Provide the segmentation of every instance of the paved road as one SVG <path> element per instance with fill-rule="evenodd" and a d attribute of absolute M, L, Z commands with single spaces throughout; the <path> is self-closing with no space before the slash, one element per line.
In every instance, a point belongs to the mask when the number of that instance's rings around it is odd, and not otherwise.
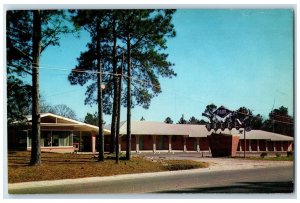
<path fill-rule="evenodd" d="M 60 186 L 53 186 L 19 189 L 11 189 L 8 191 L 12 194 L 47 194 L 56 193 L 67 194 L 71 193 L 84 194 L 92 193 L 97 194 L 128 193 L 132 194 L 151 193 L 249 193 L 285 193 L 292 192 L 294 187 L 293 180 L 293 165 L 288 166 L 279 166 L 264 168 L 245 169 L 241 170 L 209 171 L 202 171 L 198 169 L 192 172 L 176 173 L 162 173 L 156 176 L 154 175 L 145 176 L 141 174 L 124 178 L 111 179 L 108 181 L 101 181 L 77 184 L 73 184 Z"/>

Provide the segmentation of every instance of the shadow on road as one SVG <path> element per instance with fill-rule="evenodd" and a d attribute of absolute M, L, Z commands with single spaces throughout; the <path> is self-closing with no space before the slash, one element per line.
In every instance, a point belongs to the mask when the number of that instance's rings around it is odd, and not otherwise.
<path fill-rule="evenodd" d="M 292 181 L 287 181 L 289 182 L 240 182 L 233 186 L 214 187 L 198 188 L 189 188 L 174 190 L 166 191 L 154 192 L 157 193 L 292 193 L 294 189 L 294 185 Z"/>

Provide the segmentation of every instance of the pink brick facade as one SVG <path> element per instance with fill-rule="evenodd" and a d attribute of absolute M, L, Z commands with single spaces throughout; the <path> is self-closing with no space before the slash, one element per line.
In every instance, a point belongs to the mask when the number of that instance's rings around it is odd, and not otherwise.
<path fill-rule="evenodd" d="M 169 137 L 167 136 L 158 135 L 157 137 L 156 135 L 156 149 L 159 150 L 168 150 L 169 148 L 168 149 L 169 145 Z"/>
<path fill-rule="evenodd" d="M 192 138 L 188 137 L 187 139 L 186 137 L 186 145 L 187 151 L 197 151 L 197 138 Z"/>
<path fill-rule="evenodd" d="M 200 146 L 200 150 L 203 151 L 208 151 L 209 149 L 209 145 L 208 138 L 206 137 L 204 138 L 199 138 Z"/>
<path fill-rule="evenodd" d="M 182 150 L 183 152 L 184 148 L 184 136 L 172 136 L 171 142 L 172 148 L 172 150 Z"/>
<path fill-rule="evenodd" d="M 208 138 L 211 151 L 213 157 L 231 156 L 235 156 L 236 154 L 237 149 L 239 141 L 239 136 L 231 135 L 227 135 L 213 134 L 208 137 Z"/>

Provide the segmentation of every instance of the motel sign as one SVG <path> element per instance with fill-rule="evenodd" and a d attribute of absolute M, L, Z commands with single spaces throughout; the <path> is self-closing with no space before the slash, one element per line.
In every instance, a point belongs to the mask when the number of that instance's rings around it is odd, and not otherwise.
<path fill-rule="evenodd" d="M 231 131 L 233 127 L 234 128 L 238 131 L 241 127 L 245 127 L 246 131 L 250 131 L 251 130 L 250 126 L 245 123 L 251 118 L 247 117 L 241 121 L 238 119 L 237 114 L 239 112 L 235 112 L 228 109 L 223 106 L 220 106 L 220 107 L 213 111 L 205 112 L 201 115 L 209 118 L 210 122 L 206 126 L 207 130 L 209 131 L 213 130 L 218 131 L 216 130 L 221 129 L 223 132 L 226 128 Z"/>
<path fill-rule="evenodd" d="M 214 114 L 222 118 L 224 118 L 229 115 L 232 111 L 229 110 L 223 106 L 220 106 L 219 108 L 214 111 Z"/>

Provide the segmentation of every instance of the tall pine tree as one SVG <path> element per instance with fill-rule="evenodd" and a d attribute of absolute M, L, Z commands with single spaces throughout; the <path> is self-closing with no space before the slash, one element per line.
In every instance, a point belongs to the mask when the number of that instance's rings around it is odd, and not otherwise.
<path fill-rule="evenodd" d="M 60 10 L 36 10 L 32 11 L 28 10 L 20 10 L 16 11 L 7 11 L 7 52 L 8 94 L 8 109 L 14 106 L 13 101 L 19 97 L 25 97 L 22 101 L 21 110 L 24 106 L 24 101 L 29 109 L 30 104 L 29 101 L 32 101 L 32 137 L 31 164 L 36 165 L 41 163 L 40 143 L 40 123 L 39 78 L 39 62 L 41 54 L 47 47 L 59 45 L 60 35 L 71 31 L 68 25 L 66 11 Z M 24 116 L 22 110 L 17 116 L 13 111 L 9 110 L 11 118 L 17 117 L 19 118 Z M 28 91 L 29 83 L 28 75 L 32 77 L 31 91 Z M 15 91 L 19 87 L 23 88 L 17 91 Z M 33 97 L 30 99 L 27 97 L 29 96 Z M 20 76 L 24 76 L 21 79 Z"/>

